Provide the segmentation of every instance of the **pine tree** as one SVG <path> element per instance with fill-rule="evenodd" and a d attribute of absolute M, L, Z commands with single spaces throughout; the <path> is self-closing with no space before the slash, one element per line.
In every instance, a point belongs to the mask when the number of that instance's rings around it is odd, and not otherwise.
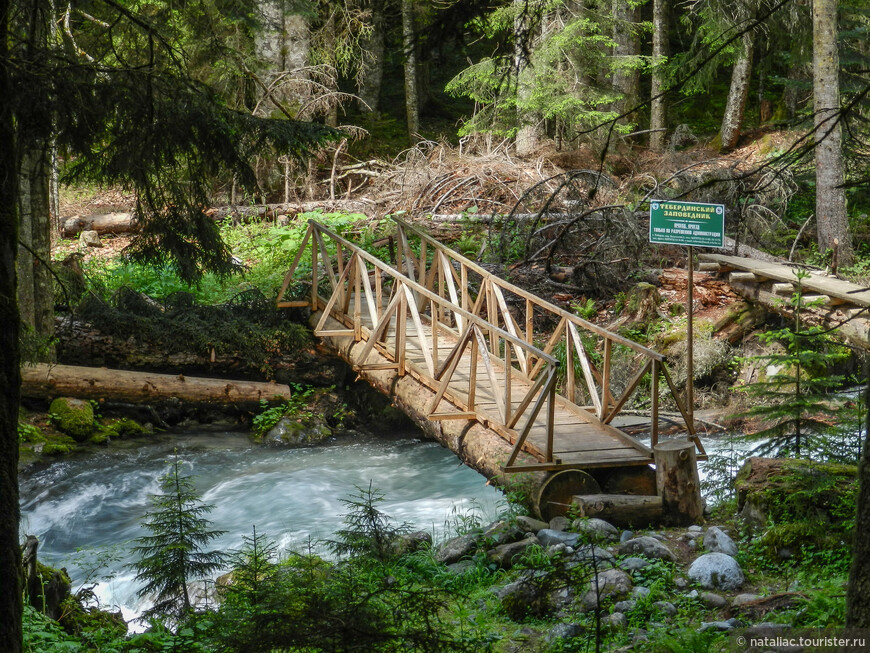
<path fill-rule="evenodd" d="M 751 435 L 752 439 L 765 441 L 753 450 L 752 454 L 768 454 L 801 456 L 825 450 L 824 434 L 832 432 L 832 424 L 844 403 L 832 396 L 832 391 L 842 386 L 845 377 L 829 373 L 832 366 L 849 355 L 845 349 L 829 342 L 824 330 L 817 326 L 806 326 L 802 319 L 802 311 L 813 303 L 805 300 L 801 281 L 809 275 L 805 271 L 796 271 L 795 291 L 789 303 L 794 314 L 794 323 L 785 328 L 760 334 L 759 338 L 767 344 L 780 343 L 784 350 L 750 358 L 768 371 L 761 380 L 741 388 L 755 403 L 741 416 L 762 418 L 768 425 Z M 821 415 L 830 416 L 826 421 Z"/>
<path fill-rule="evenodd" d="M 153 617 L 177 623 L 182 622 L 193 613 L 188 584 L 212 574 L 223 566 L 225 555 L 218 551 L 206 551 L 206 545 L 226 531 L 212 530 L 210 521 L 203 517 L 215 507 L 201 502 L 190 477 L 181 475 L 182 462 L 176 454 L 168 471 L 161 479 L 162 493 L 151 497 L 152 509 L 146 516 L 144 527 L 153 534 L 135 539 L 137 546 L 132 549 L 140 558 L 130 566 L 137 572 L 136 580 L 144 582 L 144 586 L 137 592 L 140 597 L 154 595 L 154 606 L 144 613 L 147 618 Z"/>

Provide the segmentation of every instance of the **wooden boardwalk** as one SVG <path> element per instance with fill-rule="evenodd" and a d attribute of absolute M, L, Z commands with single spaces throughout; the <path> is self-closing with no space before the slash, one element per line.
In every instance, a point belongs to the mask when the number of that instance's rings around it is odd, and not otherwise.
<path fill-rule="evenodd" d="M 356 342 L 352 362 L 357 369 L 394 369 L 398 377 L 409 375 L 434 393 L 427 419 L 476 421 L 495 432 L 514 446 L 502 469 L 507 472 L 640 466 L 654 462 L 651 448 L 611 424 L 643 382 L 649 383 L 651 446 L 658 442 L 660 392 L 669 392 L 684 418 L 685 435 L 695 443 L 698 453 L 704 455 L 661 354 L 586 321 L 508 283 L 402 221 L 397 220 L 396 264 L 384 262 L 313 221 L 287 274 L 279 298 L 278 307 L 306 306 L 322 315 L 314 332 L 324 339 L 353 337 Z M 572 364 L 561 374 L 557 353 Z M 296 271 L 310 267 L 310 275 L 301 282 Z M 538 323 L 550 326 L 545 334 L 536 333 Z M 616 381 L 617 358 L 630 370 L 621 369 Z M 532 457 L 520 458 L 521 450 Z"/>

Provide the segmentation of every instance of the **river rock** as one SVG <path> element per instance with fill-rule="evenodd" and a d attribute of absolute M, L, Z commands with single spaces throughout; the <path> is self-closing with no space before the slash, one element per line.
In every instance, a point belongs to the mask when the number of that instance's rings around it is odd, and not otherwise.
<path fill-rule="evenodd" d="M 543 529 L 538 532 L 537 536 L 540 541 L 541 546 L 548 547 L 560 544 L 573 547 L 577 545 L 580 537 L 579 534 L 556 530 L 550 528 L 548 529 Z"/>
<path fill-rule="evenodd" d="M 440 545 L 435 555 L 435 560 L 442 564 L 452 564 L 472 554 L 477 549 L 477 540 L 478 536 L 475 534 L 466 534 L 447 541 Z"/>
<path fill-rule="evenodd" d="M 393 547 L 396 554 L 400 556 L 415 552 L 432 545 L 432 536 L 428 531 L 420 530 L 398 536 L 394 542 Z"/>
<path fill-rule="evenodd" d="M 596 518 L 584 518 L 575 520 L 572 524 L 572 529 L 584 535 L 591 539 L 596 540 L 615 541 L 619 539 L 619 531 L 611 524 L 603 520 Z"/>
<path fill-rule="evenodd" d="M 702 622 L 697 632 L 704 632 L 708 630 L 728 631 L 732 630 L 740 625 L 740 622 L 736 619 L 733 618 L 726 621 Z"/>
<path fill-rule="evenodd" d="M 669 617 L 674 617 L 677 613 L 677 608 L 671 603 L 667 601 L 657 601 L 652 604 L 654 608 Z"/>
<path fill-rule="evenodd" d="M 624 629 L 627 625 L 627 619 L 625 614 L 617 611 L 605 617 L 604 621 L 604 625 L 614 629 Z"/>
<path fill-rule="evenodd" d="M 619 553 L 624 555 L 629 554 L 641 555 L 648 558 L 672 561 L 676 561 L 676 555 L 665 545 L 653 537 L 647 536 L 640 536 L 626 542 L 619 547 Z"/>
<path fill-rule="evenodd" d="M 585 625 L 578 623 L 558 623 L 550 629 L 547 638 L 548 642 L 552 643 L 560 639 L 569 639 L 580 636 L 585 633 Z"/>
<path fill-rule="evenodd" d="M 49 408 L 50 418 L 54 425 L 62 432 L 70 436 L 78 442 L 85 442 L 95 430 L 95 418 L 92 405 L 87 401 L 81 399 L 64 397 L 58 397 L 52 401 Z"/>
<path fill-rule="evenodd" d="M 739 565 L 733 557 L 722 553 L 707 553 L 696 559 L 689 568 L 687 574 L 691 579 L 707 589 L 714 589 L 731 590 L 739 588 L 744 583 L 744 575 Z"/>
<path fill-rule="evenodd" d="M 549 523 L 549 528 L 556 531 L 563 531 L 567 530 L 570 525 L 569 521 L 565 516 L 559 515 L 552 518 Z"/>
<path fill-rule="evenodd" d="M 572 555 L 572 560 L 576 562 L 581 562 L 590 565 L 594 563 L 599 565 L 604 564 L 611 565 L 615 563 L 615 557 L 608 551 L 600 547 L 592 545 L 584 545 L 578 547 Z"/>
<path fill-rule="evenodd" d="M 465 559 L 454 563 L 449 564 L 445 567 L 449 573 L 453 575 L 461 575 L 473 569 L 476 565 L 474 561 L 469 559 Z"/>
<path fill-rule="evenodd" d="M 499 521 L 489 525 L 484 531 L 483 535 L 492 545 L 497 546 L 517 541 L 521 539 L 525 533 L 517 526 L 506 521 Z"/>
<path fill-rule="evenodd" d="M 635 600 L 629 599 L 627 600 L 620 601 L 614 604 L 614 611 L 624 613 L 632 612 L 637 606 L 637 601 Z"/>
<path fill-rule="evenodd" d="M 545 522 L 529 516 L 522 515 L 516 518 L 516 522 L 518 527 L 525 532 L 532 532 L 536 533 L 541 530 L 549 528 L 549 524 Z"/>
<path fill-rule="evenodd" d="M 726 607 L 728 604 L 728 600 L 724 597 L 713 592 L 703 591 L 698 594 L 698 598 L 706 607 L 714 609 L 720 609 Z"/>
<path fill-rule="evenodd" d="M 548 578 L 546 573 L 542 571 L 527 570 L 515 581 L 494 590 L 503 607 L 510 618 L 519 621 L 528 616 L 540 617 L 550 612 Z"/>
<path fill-rule="evenodd" d="M 632 589 L 633 584 L 628 574 L 621 570 L 615 568 L 599 572 L 589 583 L 589 589 L 581 599 L 582 608 L 587 611 L 595 608 L 599 600 L 603 601 L 610 598 L 619 599 L 625 598 Z"/>
<path fill-rule="evenodd" d="M 687 530 L 691 533 L 701 533 L 703 530 L 702 526 L 698 525 L 690 525 Z"/>
<path fill-rule="evenodd" d="M 652 564 L 646 559 L 638 557 L 628 557 L 619 562 L 619 567 L 628 572 L 638 571 Z"/>
<path fill-rule="evenodd" d="M 267 444 L 278 444 L 293 447 L 314 445 L 332 436 L 332 430 L 325 424 L 320 422 L 300 421 L 288 416 L 280 419 L 276 425 L 263 436 L 263 442 Z"/>
<path fill-rule="evenodd" d="M 752 593 L 742 593 L 737 595 L 733 598 L 731 602 L 732 606 L 737 607 L 758 600 L 760 597 L 760 595 Z"/>
<path fill-rule="evenodd" d="M 732 538 L 718 527 L 714 526 L 709 528 L 705 534 L 703 540 L 705 549 L 710 552 L 717 553 L 722 553 L 731 556 L 737 555 L 738 549 Z"/>
<path fill-rule="evenodd" d="M 515 560 L 525 552 L 531 545 L 540 545 L 538 538 L 533 535 L 530 535 L 525 539 L 500 545 L 492 549 L 487 552 L 487 557 L 489 561 L 494 562 L 502 569 L 508 569 L 513 565 Z"/>
<path fill-rule="evenodd" d="M 630 540 L 634 537 L 634 532 L 629 530 L 624 530 L 620 535 L 619 539 L 620 543 L 624 543 Z"/>
<path fill-rule="evenodd" d="M 647 587 L 642 586 L 638 586 L 633 588 L 630 595 L 636 599 L 641 600 L 647 598 L 651 594 L 651 590 Z"/>

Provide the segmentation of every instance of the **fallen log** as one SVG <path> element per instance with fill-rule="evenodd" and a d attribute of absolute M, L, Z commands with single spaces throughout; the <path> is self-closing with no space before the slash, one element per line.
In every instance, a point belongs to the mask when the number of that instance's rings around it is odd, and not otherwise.
<path fill-rule="evenodd" d="M 223 404 L 242 403 L 257 403 L 263 400 L 290 400 L 291 393 L 289 386 L 282 384 L 195 377 L 62 365 L 39 364 L 22 368 L 22 395 L 26 397 L 46 399 L 62 396 L 99 400 L 103 399 L 136 403 L 145 403 L 174 398 L 187 402 Z"/>
<path fill-rule="evenodd" d="M 661 523 L 663 514 L 662 498 L 658 496 L 601 494 L 590 494 L 588 495 L 575 495 L 572 502 L 574 507 L 581 517 L 594 517 L 604 519 L 615 525 L 623 527 L 638 527 Z"/>
<path fill-rule="evenodd" d="M 62 237 L 71 238 L 86 230 L 95 231 L 101 234 L 118 234 L 129 233 L 137 230 L 132 213 L 118 212 L 119 213 L 99 214 L 84 216 L 74 216 L 65 220 L 62 227 Z"/>

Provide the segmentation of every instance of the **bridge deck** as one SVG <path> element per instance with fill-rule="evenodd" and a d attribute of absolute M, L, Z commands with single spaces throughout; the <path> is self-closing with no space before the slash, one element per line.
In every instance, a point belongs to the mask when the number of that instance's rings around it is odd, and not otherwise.
<path fill-rule="evenodd" d="M 629 465 L 644 465 L 652 462 L 652 452 L 641 443 L 612 426 L 601 423 L 595 415 L 558 397 L 554 412 L 553 447 L 553 466 L 560 469 L 605 467 Z M 490 426 L 498 423 L 498 404 L 491 385 L 480 381 L 486 379 L 487 373 L 482 359 L 477 359 L 476 410 L 479 414 L 477 420 Z M 423 350 L 420 344 L 420 336 L 413 321 L 408 317 L 405 329 L 405 349 L 406 363 L 416 377 L 435 391 L 437 386 L 429 382 Z M 471 358 L 465 355 L 458 364 L 445 396 L 464 406 L 468 404 L 468 384 L 471 377 Z M 540 411 L 526 441 L 526 450 L 542 461 L 543 470 L 547 440 L 546 412 Z M 514 402 L 519 402 L 530 390 L 531 385 L 522 374 L 514 369 L 511 384 L 511 395 Z M 459 340 L 447 334 L 438 337 L 437 361 L 444 361 Z M 423 323 L 423 342 L 432 343 L 431 327 Z M 438 409 L 440 413 L 461 412 L 460 407 L 445 408 L 446 401 L 442 401 Z M 395 347 L 395 334 L 386 339 L 386 349 L 391 350 Z M 371 320 L 365 313 L 361 318 L 368 329 L 373 327 Z M 393 320 L 391 333 L 395 333 L 395 324 Z M 510 436 L 502 432 L 504 438 L 511 440 Z M 496 360 L 494 364 L 504 367 Z"/>

